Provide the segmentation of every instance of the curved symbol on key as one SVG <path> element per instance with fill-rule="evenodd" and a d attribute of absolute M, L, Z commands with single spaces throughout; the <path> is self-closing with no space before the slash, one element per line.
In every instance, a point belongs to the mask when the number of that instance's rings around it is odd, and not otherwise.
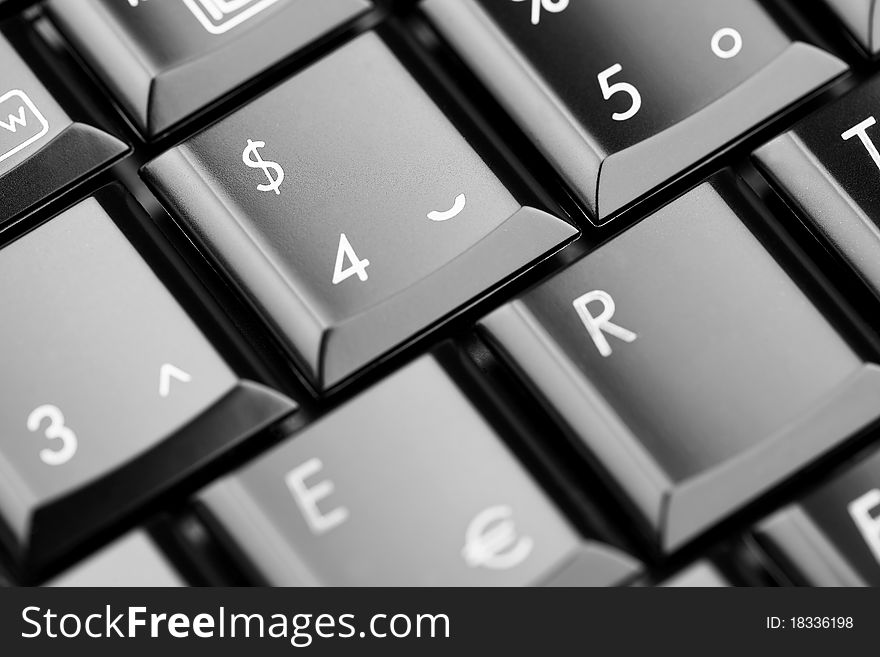
<path fill-rule="evenodd" d="M 464 209 L 466 205 L 466 197 L 463 193 L 456 196 L 453 206 L 449 210 L 443 211 L 430 211 L 427 216 L 431 221 L 440 222 L 446 221 L 459 215 Z"/>
<path fill-rule="evenodd" d="M 473 518 L 466 531 L 466 541 L 461 553 L 466 563 L 475 568 L 480 566 L 495 570 L 503 570 L 512 568 L 523 562 L 530 554 L 534 545 L 532 538 L 525 536 L 518 536 L 512 518 L 512 509 L 505 505 L 497 505 L 483 510 Z"/>
<path fill-rule="evenodd" d="M 274 191 L 276 195 L 280 195 L 279 187 L 284 179 L 284 172 L 282 167 L 276 162 L 264 160 L 258 151 L 258 149 L 266 147 L 266 143 L 262 141 L 248 139 L 247 145 L 242 154 L 242 160 L 245 165 L 251 168 L 258 168 L 263 170 L 269 180 L 269 184 L 258 184 L 256 188 L 260 191 Z"/>

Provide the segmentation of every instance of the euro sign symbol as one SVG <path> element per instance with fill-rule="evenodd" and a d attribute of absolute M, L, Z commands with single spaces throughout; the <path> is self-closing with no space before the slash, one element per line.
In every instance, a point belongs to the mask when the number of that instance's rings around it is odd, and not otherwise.
<path fill-rule="evenodd" d="M 268 184 L 258 184 L 256 188 L 260 191 L 274 191 L 276 195 L 280 195 L 280 185 L 284 179 L 284 172 L 282 167 L 276 162 L 263 160 L 258 150 L 266 146 L 265 142 L 248 139 L 247 145 L 242 154 L 242 160 L 245 165 L 251 168 L 258 168 L 263 170 L 269 180 Z"/>
<path fill-rule="evenodd" d="M 504 570 L 512 568 L 523 562 L 532 551 L 534 543 L 531 537 L 518 535 L 512 519 L 513 511 L 508 505 L 498 505 L 486 509 L 476 515 L 467 527 L 465 544 L 461 552 L 466 563 L 471 567 L 483 567 L 495 570 Z"/>

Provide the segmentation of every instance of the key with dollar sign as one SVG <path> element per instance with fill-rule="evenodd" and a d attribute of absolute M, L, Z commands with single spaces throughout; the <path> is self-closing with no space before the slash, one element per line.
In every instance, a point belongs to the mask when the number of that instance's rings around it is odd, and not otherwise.
<path fill-rule="evenodd" d="M 267 184 L 258 184 L 256 188 L 260 191 L 274 191 L 276 195 L 280 195 L 280 185 L 284 179 L 284 169 L 276 162 L 264 160 L 258 150 L 266 146 L 265 141 L 254 140 L 248 139 L 247 145 L 242 154 L 242 160 L 245 165 L 251 168 L 262 169 L 266 175 L 269 181 Z"/>

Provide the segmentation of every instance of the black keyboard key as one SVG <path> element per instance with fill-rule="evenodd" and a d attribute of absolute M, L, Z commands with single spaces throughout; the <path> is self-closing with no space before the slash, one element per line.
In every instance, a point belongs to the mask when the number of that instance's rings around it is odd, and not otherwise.
<path fill-rule="evenodd" d="M 0 0 L 0 17 L 6 17 L 16 12 L 21 11 L 31 4 L 35 3 L 35 0 Z"/>
<path fill-rule="evenodd" d="M 153 540 L 142 530 L 134 530 L 49 581 L 44 585 L 55 587 L 179 587 L 187 585 L 181 575 L 161 552 Z"/>
<path fill-rule="evenodd" d="M 89 125 L 72 121 L 7 41 L 0 34 L 0 151 L 0 225 L 49 196 L 126 153 L 127 146 L 117 139 Z"/>
<path fill-rule="evenodd" d="M 0 250 L 0 377 L 4 394 L 0 397 L 0 517 L 10 530 L 12 554 L 22 562 L 36 562 L 124 511 L 217 452 L 294 409 L 291 401 L 258 385 L 238 379 L 123 236 L 98 201 L 92 197 Z"/>
<path fill-rule="evenodd" d="M 880 77 L 876 77 L 800 122 L 790 131 L 776 138 L 755 152 L 755 157 L 760 167 L 801 212 L 817 231 L 857 272 L 875 293 L 880 297 L 880 196 L 876 193 L 880 179 L 880 126 L 876 125 L 880 100 Z"/>
<path fill-rule="evenodd" d="M 664 549 L 673 549 L 845 439 L 878 416 L 877 396 L 880 392 L 880 367 L 862 362 L 740 220 L 735 196 L 723 178 L 689 192 L 550 280 L 487 317 L 481 324 L 491 341 L 528 382 L 625 493 Z"/>
<path fill-rule="evenodd" d="M 51 15 L 79 53 L 109 88 L 131 119 L 146 137 L 155 137 L 278 62 L 371 7 L 367 0 L 244 0 L 143 0 L 139 1 L 87 0 L 71 3 L 67 0 L 46 3 Z"/>
<path fill-rule="evenodd" d="M 856 460 L 847 469 L 794 504 L 780 511 L 762 523 L 757 532 L 758 539 L 795 584 L 817 586 L 880 586 L 880 452 L 876 452 Z"/>
<path fill-rule="evenodd" d="M 610 219 L 614 214 L 845 70 L 843 62 L 809 45 L 791 40 L 756 1 L 635 0 L 522 3 L 492 0 L 424 0 L 423 7 L 436 26 L 555 167 L 599 225 Z"/>
<path fill-rule="evenodd" d="M 833 10 L 855 39 L 869 54 L 874 55 L 880 52 L 880 15 L 876 11 L 876 0 L 823 0 L 824 3 Z"/>
<path fill-rule="evenodd" d="M 381 41 L 370 32 L 356 40 L 254 102 L 146 166 L 144 175 L 165 203 L 265 317 L 318 389 L 329 388 L 523 267 L 577 235 L 569 224 L 517 202 Z"/>
<path fill-rule="evenodd" d="M 340 409 L 199 495 L 215 522 L 237 550 L 245 554 L 262 579 L 273 585 L 436 586 L 524 585 L 536 583 L 610 585 L 635 575 L 637 565 L 631 559 L 597 542 L 584 542 L 506 449 L 497 434 L 435 359 L 426 356 L 380 383 Z"/>
<path fill-rule="evenodd" d="M 660 583 L 659 586 L 668 587 L 702 588 L 713 587 L 729 587 L 730 583 L 727 579 L 711 562 L 705 561 L 700 561 L 684 569 Z"/>

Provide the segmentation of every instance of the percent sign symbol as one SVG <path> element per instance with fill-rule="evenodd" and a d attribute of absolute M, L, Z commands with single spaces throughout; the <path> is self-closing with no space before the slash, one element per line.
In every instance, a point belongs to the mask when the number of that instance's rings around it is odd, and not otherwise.
<path fill-rule="evenodd" d="M 552 13 L 558 13 L 563 11 L 568 8 L 570 0 L 531 0 L 531 21 L 534 26 L 539 24 L 542 9 Z M 522 2 L 526 0 L 513 0 L 516 2 Z"/>

